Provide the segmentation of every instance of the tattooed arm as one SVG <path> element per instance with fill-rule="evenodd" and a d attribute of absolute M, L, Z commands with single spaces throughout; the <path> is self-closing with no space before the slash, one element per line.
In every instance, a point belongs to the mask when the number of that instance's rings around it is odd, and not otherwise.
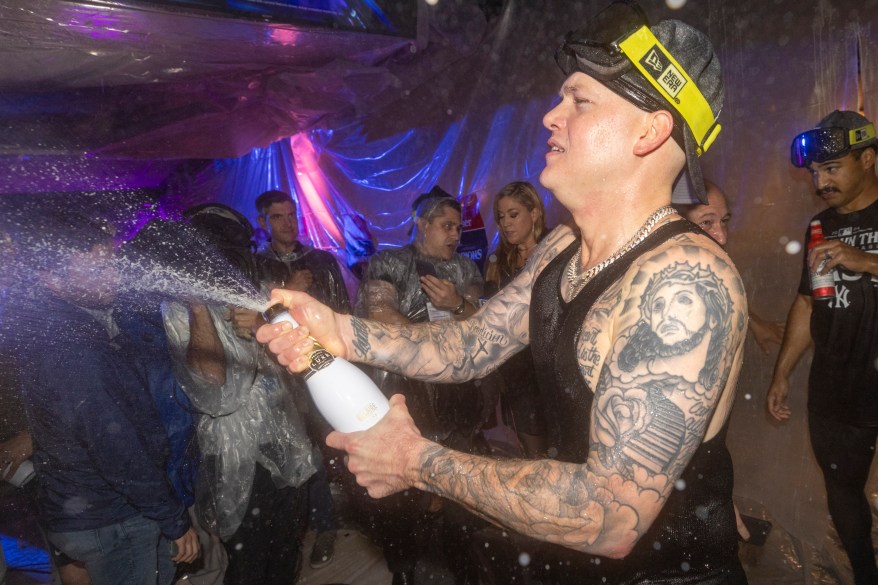
<path fill-rule="evenodd" d="M 529 308 L 531 287 L 540 270 L 574 239 L 573 231 L 563 226 L 554 230 L 541 242 L 520 274 L 472 317 L 466 320 L 400 325 L 335 314 L 305 294 L 279 290 L 272 291 L 272 301 L 291 306 L 293 315 L 302 326 L 299 330 L 291 331 L 288 325 L 263 326 L 256 337 L 277 354 L 280 362 L 295 373 L 308 367 L 307 355 L 313 346 L 307 335 L 312 335 L 332 353 L 410 377 L 439 382 L 459 382 L 485 376 L 528 343 Z"/>
<path fill-rule="evenodd" d="M 746 327 L 746 301 L 739 277 L 720 250 L 680 245 L 665 247 L 631 268 L 624 278 L 605 293 L 582 327 L 595 332 L 577 346 L 581 356 L 599 356 L 580 366 L 594 366 L 596 373 L 583 376 L 595 391 L 588 457 L 583 464 L 543 461 L 496 460 L 457 452 L 423 439 L 412 423 L 401 397 L 394 397 L 390 414 L 367 433 L 331 434 L 326 443 L 349 452 L 349 468 L 375 498 L 412 486 L 450 498 L 498 524 L 521 533 L 584 552 L 623 558 L 653 523 L 700 443 L 718 432 L 730 408 Z M 680 236 L 676 243 L 692 243 L 690 236 Z"/>

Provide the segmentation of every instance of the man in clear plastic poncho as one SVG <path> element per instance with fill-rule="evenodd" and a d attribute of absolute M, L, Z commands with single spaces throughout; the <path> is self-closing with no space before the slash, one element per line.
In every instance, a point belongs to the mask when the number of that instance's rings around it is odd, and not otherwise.
<path fill-rule="evenodd" d="M 200 473 L 196 506 L 202 524 L 221 538 L 230 557 L 225 583 L 289 583 L 297 575 L 299 553 L 307 516 L 307 489 L 303 486 L 315 470 L 311 456 L 312 449 L 285 376 L 275 362 L 253 338 L 239 334 L 240 324 L 233 316 L 240 308 L 225 305 L 171 302 L 164 305 L 164 316 L 178 379 L 201 416 L 198 425 L 199 442 L 204 458 Z M 198 259 L 199 263 L 220 263 L 251 277 L 256 295 L 255 258 L 249 245 L 253 227 L 239 213 L 222 205 L 210 204 L 187 210 L 188 221 L 216 246 L 216 256 Z"/>

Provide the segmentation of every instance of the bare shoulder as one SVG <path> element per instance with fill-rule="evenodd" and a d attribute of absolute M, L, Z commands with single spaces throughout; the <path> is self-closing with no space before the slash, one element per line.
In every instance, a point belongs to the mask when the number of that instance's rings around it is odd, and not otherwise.
<path fill-rule="evenodd" d="M 524 311 L 529 306 L 532 285 L 544 267 L 572 243 L 578 240 L 576 233 L 569 227 L 562 225 L 552 230 L 538 245 L 526 264 L 515 278 L 496 295 L 492 298 L 487 307 L 487 313 L 494 312 L 509 316 L 510 306 L 519 305 Z M 518 321 L 517 315 L 513 320 Z"/>

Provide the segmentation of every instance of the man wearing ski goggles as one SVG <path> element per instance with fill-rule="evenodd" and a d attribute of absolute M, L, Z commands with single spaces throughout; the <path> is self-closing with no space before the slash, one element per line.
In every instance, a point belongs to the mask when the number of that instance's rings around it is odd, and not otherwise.
<path fill-rule="evenodd" d="M 779 421 L 785 421 L 793 414 L 787 399 L 792 391 L 790 380 L 793 368 L 809 347 L 814 347 L 807 389 L 808 427 L 812 449 L 823 474 L 830 516 L 853 569 L 855 583 L 878 583 L 878 574 L 871 534 L 872 512 L 865 490 L 878 436 L 878 382 L 878 266 L 878 178 L 875 173 L 877 142 L 873 123 L 857 112 L 836 110 L 820 120 L 817 127 L 797 135 L 791 143 L 791 162 L 796 167 L 808 169 L 817 195 L 829 206 L 811 219 L 820 223 L 825 240 L 819 243 L 807 241 L 798 291 L 788 314 L 786 331 L 767 396 L 768 412 Z M 812 297 L 810 281 L 811 272 L 834 275 L 834 300 L 819 300 Z"/>
<path fill-rule="evenodd" d="M 860 149 L 875 143 L 876 135 L 874 125 L 869 123 L 857 128 L 851 129 L 840 127 L 820 127 L 798 134 L 791 144 L 791 161 L 794 166 L 801 168 L 807 168 L 813 162 L 821 163 L 838 158 L 854 150 Z"/>

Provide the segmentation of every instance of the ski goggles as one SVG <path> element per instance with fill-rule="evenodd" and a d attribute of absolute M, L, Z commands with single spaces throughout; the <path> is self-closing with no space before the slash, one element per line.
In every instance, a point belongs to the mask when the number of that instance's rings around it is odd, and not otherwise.
<path fill-rule="evenodd" d="M 699 156 L 709 148 L 721 130 L 707 100 L 685 70 L 650 30 L 647 18 L 638 4 L 630 0 L 617 0 L 595 16 L 585 28 L 568 33 L 555 55 L 556 61 L 566 76 L 575 71 L 581 71 L 602 82 L 617 80 L 633 68 L 664 98 L 689 127 L 696 141 L 696 152 Z M 664 109 L 663 105 L 656 103 L 657 109 Z M 638 88 L 632 88 L 635 92 L 642 93 Z"/>
<path fill-rule="evenodd" d="M 817 128 L 798 134 L 791 144 L 791 161 L 794 166 L 801 168 L 806 168 L 813 162 L 820 163 L 843 156 L 852 150 L 865 147 L 875 142 L 876 135 L 874 126 L 870 123 L 862 127 L 850 130 L 839 127 Z"/>

